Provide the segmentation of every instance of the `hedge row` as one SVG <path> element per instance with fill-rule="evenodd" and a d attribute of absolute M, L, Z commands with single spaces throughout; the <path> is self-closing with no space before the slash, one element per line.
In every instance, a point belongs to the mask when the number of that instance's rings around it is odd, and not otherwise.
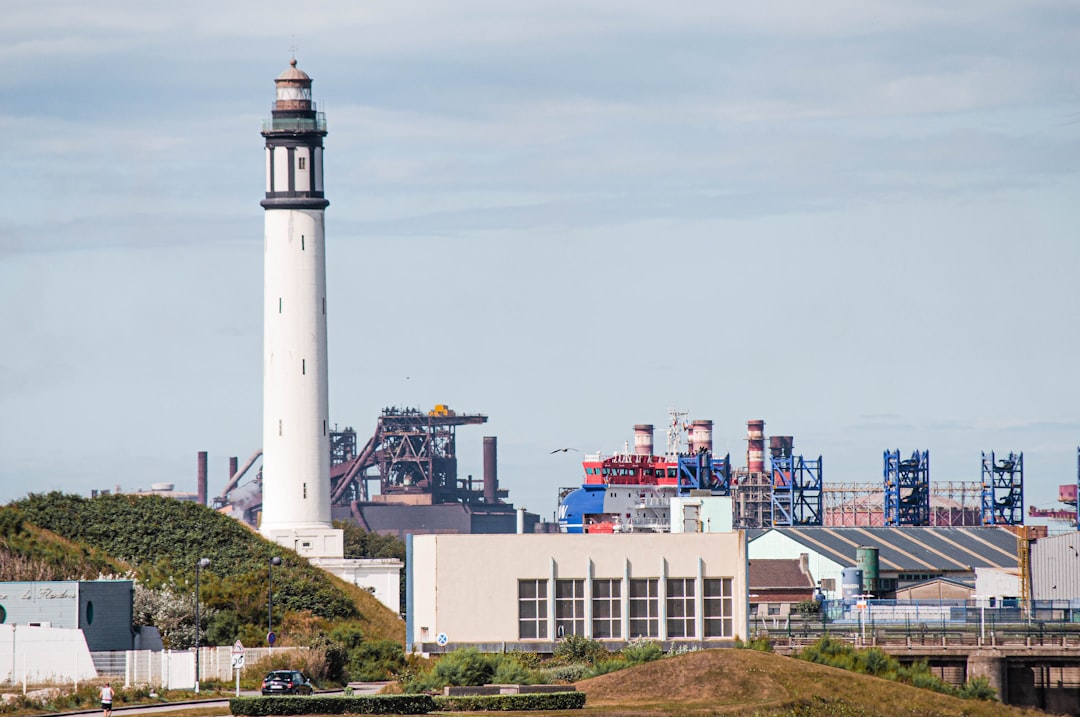
<path fill-rule="evenodd" d="M 435 708 L 441 711 L 512 711 L 580 709 L 585 706 L 586 694 L 582 692 L 558 692 L 556 693 L 530 693 L 495 695 L 447 696 L 434 696 Z"/>
<path fill-rule="evenodd" d="M 234 697 L 230 699 L 230 710 L 233 715 L 252 717 L 280 715 L 380 714 L 425 714 L 436 708 L 430 695 L 404 694 L 400 695 L 341 696 L 278 696 L 266 698 L 262 697 Z"/>

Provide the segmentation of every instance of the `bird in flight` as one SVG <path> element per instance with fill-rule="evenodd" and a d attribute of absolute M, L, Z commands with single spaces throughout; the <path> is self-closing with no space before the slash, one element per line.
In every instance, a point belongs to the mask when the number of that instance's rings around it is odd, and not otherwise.
<path fill-rule="evenodd" d="M 579 449 L 568 447 L 563 448 L 558 448 L 553 450 L 548 454 L 552 454 L 560 452 L 576 451 Z"/>

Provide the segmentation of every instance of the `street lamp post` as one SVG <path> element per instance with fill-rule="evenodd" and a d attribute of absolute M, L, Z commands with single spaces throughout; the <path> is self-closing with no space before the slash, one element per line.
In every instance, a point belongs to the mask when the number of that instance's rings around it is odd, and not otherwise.
<path fill-rule="evenodd" d="M 268 630 L 267 639 L 271 652 L 275 639 L 273 628 L 272 597 L 272 567 L 281 565 L 282 561 L 280 557 L 276 556 L 270 558 L 268 568 Z"/>
<path fill-rule="evenodd" d="M 200 590 L 200 574 L 201 570 L 209 566 L 211 561 L 207 558 L 200 558 L 196 564 L 196 585 L 195 608 L 195 675 L 194 690 L 197 695 L 200 691 L 200 662 L 199 658 L 200 642 L 200 616 L 199 612 Z"/>

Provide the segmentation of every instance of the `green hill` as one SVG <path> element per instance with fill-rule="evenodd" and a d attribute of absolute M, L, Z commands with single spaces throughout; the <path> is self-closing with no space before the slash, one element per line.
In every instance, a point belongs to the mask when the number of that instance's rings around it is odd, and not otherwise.
<path fill-rule="evenodd" d="M 834 715 L 852 717 L 1045 717 L 1045 713 L 1006 706 L 1001 703 L 961 699 L 891 681 L 769 653 L 742 649 L 717 649 L 701 651 L 651 662 L 636 667 L 577 682 L 575 688 L 587 694 L 587 710 L 606 715 L 730 715 L 734 717 L 830 717 Z"/>
<path fill-rule="evenodd" d="M 24 515 L 15 508 L 0 508 L 0 581 L 13 581 L 90 580 L 106 577 L 124 576 L 131 572 L 131 566 L 91 547 L 65 539 L 47 530 L 27 522 Z"/>
<path fill-rule="evenodd" d="M 101 564 L 79 573 L 74 567 L 78 560 L 55 555 L 49 559 L 56 568 L 47 579 L 69 579 L 96 577 L 103 572 L 120 573 L 125 563 L 144 587 L 184 596 L 194 595 L 196 561 L 207 557 L 212 563 L 200 573 L 200 602 L 215 613 L 226 628 L 255 645 L 261 642 L 267 626 L 268 566 L 271 556 L 281 557 L 282 565 L 273 567 L 273 593 L 275 624 L 290 620 L 318 630 L 320 624 L 348 622 L 358 625 L 367 640 L 391 639 L 400 642 L 405 638 L 403 622 L 365 590 L 344 582 L 311 565 L 301 556 L 261 537 L 244 524 L 201 505 L 158 496 L 108 495 L 91 498 L 55 492 L 31 495 L 0 512 L 5 517 L 0 524 L 23 525 L 23 533 L 13 532 L 18 541 L 5 537 L 3 548 L 28 560 L 43 560 L 42 555 L 72 551 L 71 555 L 92 556 Z M 17 536 L 35 532 L 29 525 L 45 529 L 70 543 L 23 554 L 27 541 Z M 46 579 L 27 576 L 20 579 Z"/>

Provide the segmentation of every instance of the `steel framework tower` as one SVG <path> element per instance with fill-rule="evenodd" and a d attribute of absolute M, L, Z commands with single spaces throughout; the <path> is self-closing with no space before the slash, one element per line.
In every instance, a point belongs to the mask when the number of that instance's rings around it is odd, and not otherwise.
<path fill-rule="evenodd" d="M 1024 520 L 1023 493 L 1023 453 L 1015 454 L 1010 452 L 1006 458 L 998 460 L 992 450 L 989 455 L 985 452 L 981 453 L 982 507 L 981 516 L 983 525 L 1022 525 Z"/>
<path fill-rule="evenodd" d="M 910 459 L 901 459 L 899 450 L 884 452 L 884 479 L 885 507 L 884 522 L 886 526 L 929 526 L 930 509 L 929 451 L 915 451 Z"/>
<path fill-rule="evenodd" d="M 714 458 L 707 452 L 703 451 L 693 455 L 683 455 L 678 458 L 678 490 L 680 494 L 685 494 L 692 490 L 709 490 L 715 495 L 727 496 L 731 494 L 730 483 L 730 453 L 723 458 Z"/>
<path fill-rule="evenodd" d="M 772 526 L 819 526 L 823 525 L 822 466 L 821 456 L 816 460 L 805 460 L 802 455 L 790 456 L 779 455 L 771 457 L 772 479 Z"/>

